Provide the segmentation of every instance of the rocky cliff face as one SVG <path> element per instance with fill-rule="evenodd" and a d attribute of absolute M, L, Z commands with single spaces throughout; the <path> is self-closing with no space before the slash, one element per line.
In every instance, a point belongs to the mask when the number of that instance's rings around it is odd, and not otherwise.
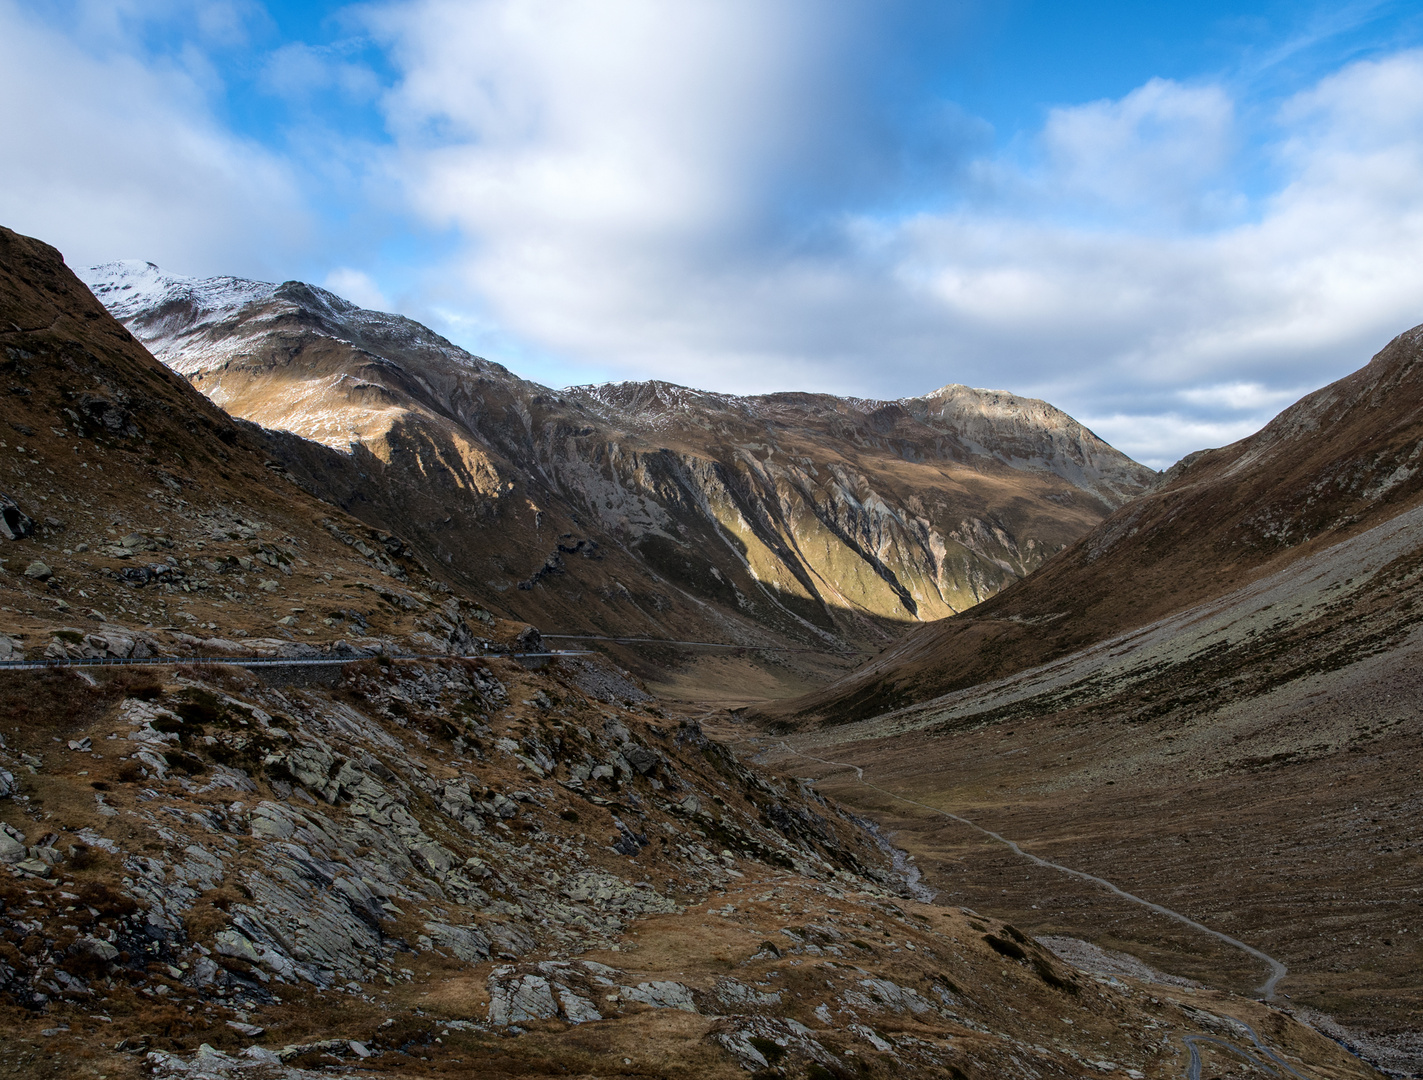
<path fill-rule="evenodd" d="M 111 264 L 84 272 L 96 295 L 165 362 L 232 414 L 286 435 L 272 435 L 270 449 L 304 485 L 380 528 L 398 533 L 502 612 L 570 631 L 838 648 L 843 643 L 881 645 L 902 627 L 967 609 L 1029 572 L 1154 480 L 1154 474 L 1118 453 L 1047 403 L 953 385 L 923 397 L 885 403 L 800 393 L 741 398 L 655 383 L 549 390 L 463 351 L 410 320 L 357 308 L 325 291 L 291 281 L 279 287 L 227 278 L 195 281 L 167 277 L 149 264 Z"/>

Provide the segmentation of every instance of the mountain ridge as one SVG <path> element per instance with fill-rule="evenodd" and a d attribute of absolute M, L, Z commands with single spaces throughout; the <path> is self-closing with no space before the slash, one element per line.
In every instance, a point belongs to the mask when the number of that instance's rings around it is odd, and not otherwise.
<path fill-rule="evenodd" d="M 607 418 L 626 424 L 637 424 L 640 412 L 655 415 L 673 411 L 690 411 L 689 399 L 715 403 L 724 411 L 736 409 L 753 418 L 761 405 L 772 411 L 779 405 L 841 403 L 866 414 L 894 407 L 928 413 L 930 403 L 942 403 L 941 416 L 951 413 L 961 422 L 976 417 L 981 438 L 970 441 L 973 450 L 1007 464 L 1045 469 L 1076 485 L 1122 502 L 1129 497 L 1100 469 L 1090 478 L 1088 467 L 1095 458 L 1111 459 L 1115 479 L 1140 479 L 1144 467 L 1123 467 L 1122 457 L 1092 432 L 1050 403 L 1005 391 L 950 383 L 924 394 L 894 399 L 841 396 L 805 391 L 783 391 L 750 395 L 703 390 L 657 379 L 574 385 L 560 390 L 519 379 L 535 392 L 567 396 L 612 407 Z M 166 275 L 154 264 L 131 260 L 95 265 L 80 271 L 84 279 L 120 320 L 134 323 L 157 357 L 185 376 L 232 357 L 217 344 L 216 333 L 227 328 L 248 304 L 281 298 L 292 306 L 275 317 L 297 313 L 313 298 L 332 315 L 360 326 L 395 326 L 407 331 L 411 343 L 438 351 L 442 359 L 457 366 L 508 375 L 508 368 L 466 351 L 407 316 L 364 309 L 323 288 L 294 280 L 275 285 L 237 277 L 193 278 Z M 1021 420 L 1026 414 L 1035 418 L 1038 429 L 1065 429 L 1067 438 L 1054 441 L 1054 449 L 1081 443 L 1076 453 L 1058 454 L 1073 459 L 1073 466 L 1054 471 L 1052 463 L 1039 457 L 1006 455 L 990 444 L 1003 428 L 993 429 L 993 421 Z M 655 401 L 664 408 L 648 408 Z"/>
<path fill-rule="evenodd" d="M 403 317 L 365 311 L 311 285 L 167 277 L 150 264 L 109 264 L 84 272 L 92 288 L 167 362 L 228 411 L 271 430 L 269 449 L 305 487 L 386 531 L 398 532 L 498 612 L 557 630 L 832 650 L 750 662 L 757 686 L 819 682 L 844 666 L 836 651 L 879 647 L 909 625 L 968 607 L 1030 571 L 1156 477 L 1044 402 L 952 386 L 918 398 L 880 403 L 804 394 L 737 397 L 650 383 L 556 391 L 518 378 Z M 621 653 L 624 664 L 643 664 L 637 654 Z"/>
<path fill-rule="evenodd" d="M 1423 394 L 1423 326 L 1398 335 L 1363 368 L 1299 400 L 1255 434 L 1228 446 L 1192 454 L 1168 471 L 1156 486 L 1113 514 L 1038 571 L 972 611 L 917 630 L 859 672 L 809 698 L 767 707 L 779 723 L 796 716 L 848 717 L 891 704 L 895 708 L 1023 670 L 1217 596 L 1408 509 L 1423 496 Z"/>

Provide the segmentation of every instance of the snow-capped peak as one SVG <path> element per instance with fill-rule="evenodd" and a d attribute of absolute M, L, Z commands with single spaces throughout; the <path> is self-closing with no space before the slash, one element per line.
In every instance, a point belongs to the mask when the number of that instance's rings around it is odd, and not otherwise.
<path fill-rule="evenodd" d="M 155 263 L 139 260 L 120 260 L 80 269 L 76 274 L 120 321 L 146 311 L 152 311 L 178 299 L 189 303 L 200 318 L 223 311 L 234 311 L 253 301 L 269 299 L 278 287 L 272 284 L 234 277 L 193 278 L 164 273 Z"/>

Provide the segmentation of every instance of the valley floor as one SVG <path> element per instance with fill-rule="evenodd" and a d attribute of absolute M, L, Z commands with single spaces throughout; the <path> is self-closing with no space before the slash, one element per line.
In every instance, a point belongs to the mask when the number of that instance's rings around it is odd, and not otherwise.
<path fill-rule="evenodd" d="M 306 1080 L 320 1076 L 638 1077 L 845 1080 L 885 1076 L 1174 1078 L 1275 1075 L 1360 1079 L 1378 1074 L 1279 1008 L 1163 974 L 1091 945 L 1132 946 L 1134 928 L 1058 920 L 1050 937 L 1028 909 L 1005 922 L 1009 892 L 989 893 L 990 868 L 946 890 L 930 849 L 946 837 L 902 814 L 885 820 L 928 872 L 925 883 L 868 823 L 795 778 L 749 764 L 747 732 L 725 712 L 659 703 L 585 661 L 560 661 L 536 672 L 496 659 L 351 663 L 328 685 L 273 685 L 233 668 L 188 665 L 133 671 L 6 673 L 6 725 L 0 925 L 0 1073 L 20 1077 Z M 711 735 L 723 730 L 744 745 L 740 760 Z M 1035 883 L 997 876 L 1022 901 Z M 833 775 L 825 786 L 865 800 Z"/>
<path fill-rule="evenodd" d="M 1423 687 L 1423 648 L 1414 644 L 1331 674 L 1302 679 L 1280 693 L 1164 730 L 1149 724 L 1106 724 L 1057 712 L 878 736 L 870 724 L 786 737 L 769 736 L 729 723 L 719 730 L 749 756 L 816 781 L 818 788 L 877 820 L 898 845 L 912 853 L 940 903 L 967 905 L 1010 921 L 1036 936 L 1070 936 L 1131 954 L 1162 971 L 1241 994 L 1256 994 L 1272 971 L 1260 957 L 1072 874 L 1033 861 L 1026 855 L 1102 878 L 1124 891 L 1251 946 L 1289 969 L 1274 989 L 1273 1003 L 1330 1033 L 1393 1075 L 1423 1074 L 1423 918 L 1423 800 L 1417 784 L 1423 723 L 1414 706 Z M 984 831 L 1017 843 L 1022 854 Z"/>
<path fill-rule="evenodd" d="M 1031 669 L 889 713 L 780 736 L 732 724 L 723 730 L 749 757 L 815 779 L 823 790 L 875 817 L 913 854 L 942 900 L 987 910 L 1038 935 L 1069 935 L 1133 953 L 1155 968 L 1237 993 L 1274 992 L 1273 1003 L 1317 1022 L 1396 1075 L 1423 1075 L 1423 749 L 1423 606 L 1423 550 L 1416 545 L 1423 512 L 1415 508 L 1223 596 Z"/>

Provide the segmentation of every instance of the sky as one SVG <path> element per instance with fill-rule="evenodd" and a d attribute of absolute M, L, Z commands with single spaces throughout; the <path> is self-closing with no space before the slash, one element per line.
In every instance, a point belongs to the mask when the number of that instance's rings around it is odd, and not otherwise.
<path fill-rule="evenodd" d="M 734 394 L 796 389 L 891 399 L 963 382 L 1047 399 L 1138 460 L 1161 469 L 1190 451 L 1243 438 L 1301 395 L 1360 367 L 1395 335 L 1423 321 L 1423 2 L 1137 2 L 1014 0 L 392 0 L 356 4 L 249 0 L 0 0 L 0 223 L 55 244 L 74 266 L 138 257 L 176 274 L 310 280 L 365 306 L 411 315 L 468 349 L 549 386 L 651 377 Z"/>

